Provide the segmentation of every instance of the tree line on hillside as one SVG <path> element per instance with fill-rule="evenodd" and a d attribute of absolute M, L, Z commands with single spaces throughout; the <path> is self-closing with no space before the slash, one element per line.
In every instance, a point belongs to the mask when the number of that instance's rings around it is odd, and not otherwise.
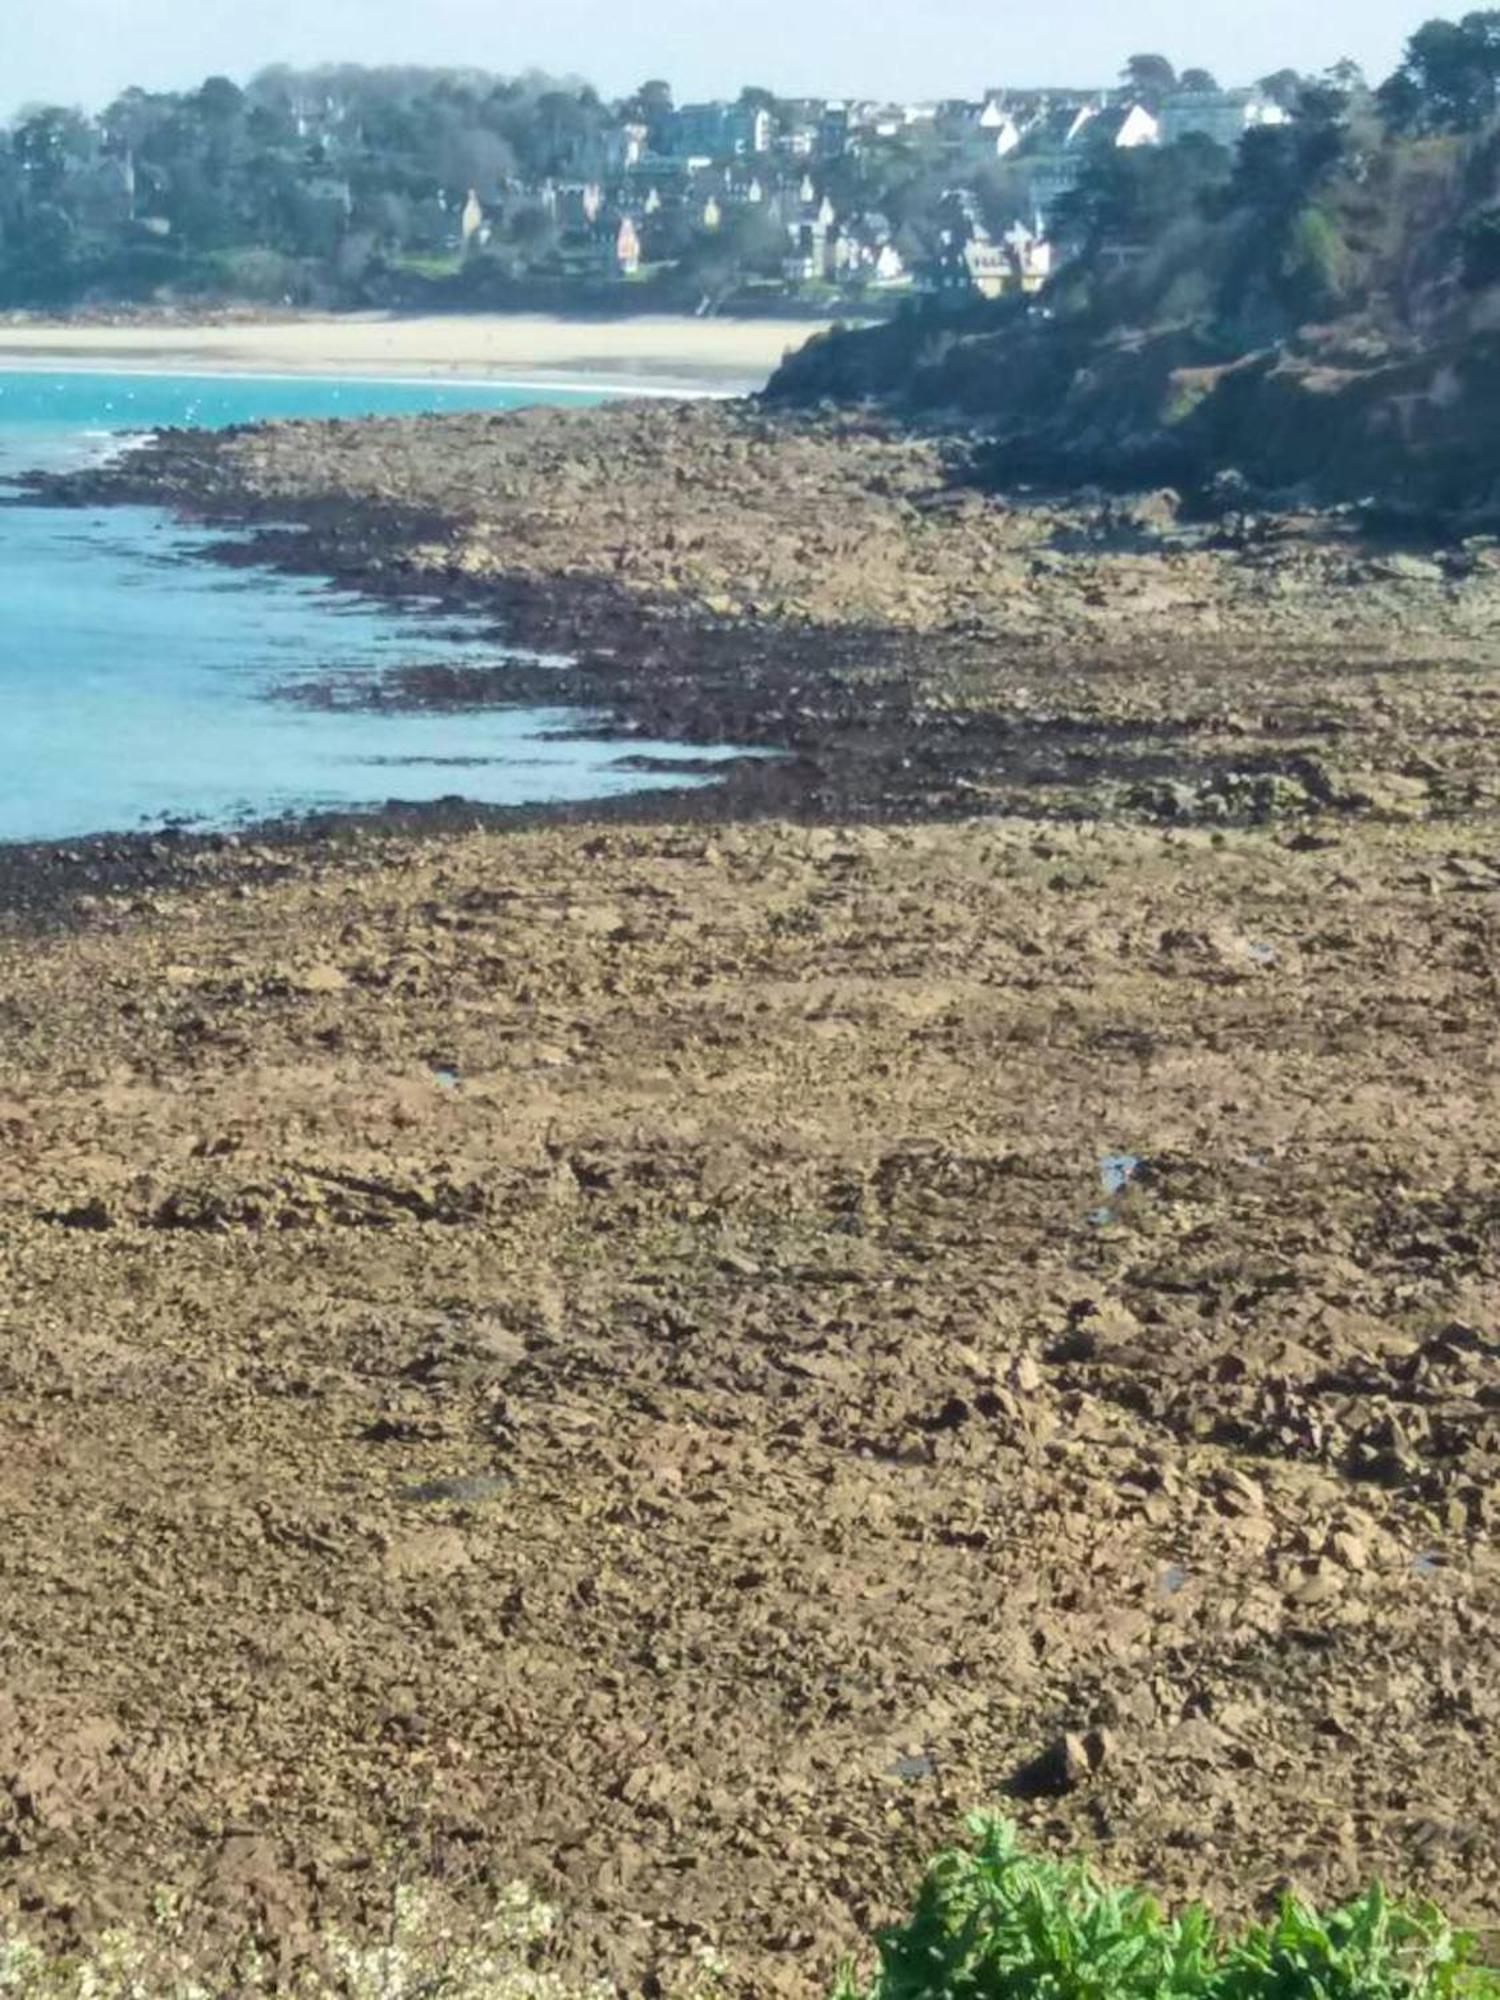
<path fill-rule="evenodd" d="M 1244 347 L 1280 337 L 1320 316 L 1334 318 L 1356 304 L 1389 326 L 1407 321 L 1454 276 L 1470 292 L 1500 280 L 1500 10 L 1426 24 L 1412 36 L 1396 74 L 1372 90 L 1354 64 L 1342 64 L 1319 79 L 1272 78 L 1290 115 L 1247 131 L 1233 154 L 1193 136 L 1167 148 L 1096 154 L 1060 206 L 1059 227 L 1074 251 L 1053 289 L 1052 309 L 1060 315 L 1135 324 L 1212 323 Z"/>
<path fill-rule="evenodd" d="M 32 107 L 0 133 L 0 307 L 42 307 L 197 296 L 306 304 L 399 304 L 421 295 L 477 303 L 487 287 L 577 283 L 595 276 L 601 223 L 581 182 L 655 144 L 675 112 L 668 84 L 656 79 L 614 104 L 575 78 L 492 76 L 479 71 L 343 67 L 266 70 L 243 88 L 220 76 L 185 94 L 129 90 L 95 117 L 57 106 Z M 1259 87 L 1287 116 L 1247 131 L 1235 150 L 1193 133 L 1172 145 L 1093 149 L 1058 204 L 1053 229 L 1068 257 L 1054 286 L 1059 310 L 1127 312 L 1149 296 L 1158 311 L 1210 312 L 1268 326 L 1331 308 L 1375 265 L 1397 261 L 1392 215 L 1425 203 L 1436 218 L 1455 175 L 1464 180 L 1463 269 L 1472 284 L 1500 277 L 1500 194 L 1494 183 L 1500 86 L 1500 10 L 1420 27 L 1394 76 L 1373 91 L 1349 64 L 1311 81 L 1285 69 Z M 909 266 L 954 231 L 954 192 L 965 195 L 959 230 L 1015 215 L 1025 195 L 1019 168 L 1003 159 L 966 160 L 957 190 L 953 161 L 915 131 L 900 131 L 865 149 L 829 147 L 778 172 L 842 214 L 865 219 Z M 730 206 L 681 176 L 628 220 L 639 244 L 609 243 L 612 274 L 642 264 L 684 281 L 686 297 L 720 296 L 744 278 L 776 279 L 786 263 L 786 213 L 753 159 L 733 166 L 742 199 Z M 1139 54 L 1125 68 L 1124 92 L 1148 108 L 1218 87 L 1210 74 Z M 725 116 L 790 121 L 796 107 L 749 87 Z M 1424 252 L 1405 232 L 1400 285 L 1420 280 Z"/>
<path fill-rule="evenodd" d="M 1231 153 L 1192 135 L 1158 148 L 1098 151 L 1059 206 L 1073 249 L 1040 300 L 1008 298 L 817 337 L 782 365 L 767 394 L 792 403 L 885 401 L 904 412 L 961 412 L 983 432 L 975 473 L 999 487 L 1169 487 L 1248 532 L 1247 494 L 1295 492 L 1375 507 L 1380 518 L 1455 523 L 1493 534 L 1500 518 L 1500 11 L 1426 24 L 1413 35 L 1395 74 L 1374 90 L 1349 66 L 1288 92 L 1289 115 L 1255 123 Z"/>
<path fill-rule="evenodd" d="M 243 88 L 220 76 L 185 94 L 129 90 L 95 117 L 61 106 L 32 106 L 0 133 L 0 307 L 49 308 L 193 296 L 303 305 L 477 303 L 508 286 L 573 286 L 620 273 L 601 252 L 597 183 L 623 185 L 630 142 L 659 145 L 677 111 L 667 82 L 651 79 L 626 98 L 607 104 L 587 82 L 532 73 L 514 79 L 468 70 L 346 66 L 266 69 Z M 632 185 L 628 205 L 643 262 L 690 304 L 723 293 L 741 279 L 780 280 L 789 245 L 784 210 L 776 200 L 724 198 L 725 173 L 685 175 L 681 161 L 663 162 L 661 188 Z M 774 164 L 794 209 L 816 173 L 816 200 L 879 216 L 884 237 L 916 260 L 936 237 L 947 176 L 938 163 L 901 142 L 876 162 L 830 154 Z M 735 108 L 789 121 L 794 109 L 765 89 L 745 87 Z M 768 166 L 738 162 L 739 197 Z M 972 175 L 996 205 L 1003 190 Z"/>
<path fill-rule="evenodd" d="M 164 286 L 265 298 L 353 295 L 381 262 L 412 265 L 446 254 L 458 225 L 454 207 L 472 187 L 488 198 L 509 179 L 539 182 L 562 167 L 580 143 L 609 121 L 603 102 L 584 84 L 537 75 L 502 80 L 477 72 L 347 67 L 303 73 L 271 68 L 243 89 L 220 76 L 184 94 L 129 90 L 96 117 L 52 105 L 27 109 L 0 139 L 0 302 L 61 304 L 90 291 L 136 299 Z M 545 214 L 523 210 L 513 218 L 517 240 L 541 242 L 550 227 Z"/>

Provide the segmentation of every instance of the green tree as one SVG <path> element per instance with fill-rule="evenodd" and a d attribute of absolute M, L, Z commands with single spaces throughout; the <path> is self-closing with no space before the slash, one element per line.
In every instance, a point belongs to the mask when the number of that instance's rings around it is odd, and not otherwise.
<path fill-rule="evenodd" d="M 1335 304 L 1346 286 L 1351 263 L 1350 251 L 1329 193 L 1348 152 L 1347 98 L 1339 91 L 1321 86 L 1304 90 L 1295 117 L 1284 125 L 1255 127 L 1241 141 L 1232 176 L 1219 209 L 1236 234 L 1238 247 L 1220 291 L 1224 318 L 1267 334 L 1286 330 Z"/>
<path fill-rule="evenodd" d="M 57 107 L 43 107 L 24 116 L 12 134 L 12 151 L 20 169 L 28 208 L 57 204 L 65 208 L 68 179 L 94 156 L 98 145 L 96 130 L 78 112 Z"/>
<path fill-rule="evenodd" d="M 1335 92 L 1317 88 L 1303 90 L 1296 115 L 1286 124 L 1259 126 L 1244 134 L 1227 194 L 1227 206 L 1254 212 L 1262 221 L 1274 224 L 1288 219 L 1343 160 L 1348 136 L 1343 121 L 1344 100 Z"/>
<path fill-rule="evenodd" d="M 243 91 L 229 79 L 222 76 L 208 78 L 196 94 L 195 102 L 197 110 L 204 120 L 213 125 L 225 125 L 237 123 L 244 116 L 245 100 Z"/>
<path fill-rule="evenodd" d="M 1458 22 L 1432 19 L 1417 31 L 1408 42 L 1401 66 L 1378 92 L 1378 102 L 1388 121 L 1399 129 L 1475 132 L 1500 109 L 1500 10 L 1469 13 Z"/>
<path fill-rule="evenodd" d="M 1283 68 L 1260 79 L 1257 87 L 1268 100 L 1289 113 L 1295 109 L 1305 86 L 1301 74 L 1292 68 Z"/>
<path fill-rule="evenodd" d="M 1154 109 L 1177 88 L 1177 77 L 1174 65 L 1163 55 L 1151 53 L 1131 55 L 1122 73 L 1122 83 L 1145 104 Z"/>
<path fill-rule="evenodd" d="M 766 87 L 747 84 L 740 90 L 738 104 L 747 111 L 764 110 L 778 121 L 784 118 L 786 109 L 784 101 Z"/>
<path fill-rule="evenodd" d="M 1464 283 L 1472 290 L 1486 289 L 1500 283 L 1500 208 L 1489 207 L 1472 216 L 1464 226 L 1461 237 Z"/>
<path fill-rule="evenodd" d="M 1191 135 L 1169 148 L 1097 148 L 1089 158 L 1078 185 L 1057 205 L 1056 234 L 1088 261 L 1105 248 L 1148 243 L 1182 220 L 1202 216 L 1206 199 L 1228 183 L 1232 163 L 1226 151 L 1202 135 Z"/>

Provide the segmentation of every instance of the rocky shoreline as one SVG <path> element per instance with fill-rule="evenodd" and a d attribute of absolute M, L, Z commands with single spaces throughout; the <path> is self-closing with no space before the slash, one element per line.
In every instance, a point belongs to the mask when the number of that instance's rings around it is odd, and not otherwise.
<path fill-rule="evenodd" d="M 779 751 L 732 767 L 710 799 L 676 795 L 670 810 L 828 817 L 943 817 L 970 811 L 977 791 L 993 807 L 1086 816 L 1150 794 L 1182 817 L 1234 818 L 1271 792 L 1313 808 L 1421 792 L 1420 771 L 1448 761 L 1418 712 L 1437 678 L 1482 664 L 1500 600 L 1500 547 L 1485 537 L 1418 551 L 1365 534 L 1349 512 L 1261 516 L 1234 504 L 1195 520 L 1174 496 L 1000 499 L 971 482 L 991 478 L 987 455 L 953 434 L 916 435 L 872 419 L 787 416 L 752 404 L 665 405 L 169 434 L 104 469 L 34 480 L 33 493 L 64 504 L 142 500 L 236 529 L 221 560 L 279 565 L 377 595 L 407 595 L 490 620 L 507 645 L 570 656 L 573 669 L 528 679 L 524 668 L 397 674 L 375 688 L 330 690 L 329 697 L 461 708 L 532 695 L 605 713 L 619 733 Z M 1394 726 L 1373 727 L 1362 693 L 1371 672 L 1421 696 Z M 1303 700 L 1310 666 L 1326 704 Z M 1340 743 L 1354 750 L 1352 771 L 1338 769 Z"/>
<path fill-rule="evenodd" d="M 490 614 L 509 642 L 570 654 L 578 698 L 629 731 L 774 749 L 706 790 L 488 822 L 462 805 L 224 841 L 84 844 L 0 863 L 0 1578 L 0 1920 L 84 1946 L 177 1890 L 197 1965 L 225 1969 L 252 1939 L 287 1980 L 332 1933 L 380 1936 L 398 1884 L 423 1884 L 462 1933 L 519 1879 L 564 1912 L 547 1963 L 569 1981 L 688 1996 L 711 1949 L 733 1997 L 818 1995 L 969 1807 L 1006 1799 L 1038 1842 L 1087 1848 L 1115 1874 L 1245 1911 L 1288 1880 L 1326 1899 L 1376 1874 L 1500 1927 L 1500 1822 L 1491 1793 L 1500 1490 L 1500 1067 L 1500 696 L 1492 647 L 1500 584 L 1487 543 L 1416 552 L 1370 543 L 1346 516 L 1188 521 L 1171 497 L 1000 500 L 972 489 L 955 439 L 743 406 L 661 407 L 175 437 L 51 497 L 153 499 L 241 529 L 235 552 Z M 516 685 L 498 672 L 338 691 L 336 697 L 472 704 Z"/>

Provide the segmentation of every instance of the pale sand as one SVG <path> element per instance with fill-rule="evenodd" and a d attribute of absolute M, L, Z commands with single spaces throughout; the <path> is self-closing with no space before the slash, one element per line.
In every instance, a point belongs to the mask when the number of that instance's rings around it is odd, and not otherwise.
<path fill-rule="evenodd" d="M 282 322 L 166 325 L 0 324 L 0 368 L 54 367 L 132 370 L 389 377 L 559 383 L 744 392 L 760 388 L 784 355 L 820 331 L 819 323 L 793 320 L 743 320 L 658 316 L 609 321 L 530 315 L 398 317 L 355 315 L 299 318 Z"/>

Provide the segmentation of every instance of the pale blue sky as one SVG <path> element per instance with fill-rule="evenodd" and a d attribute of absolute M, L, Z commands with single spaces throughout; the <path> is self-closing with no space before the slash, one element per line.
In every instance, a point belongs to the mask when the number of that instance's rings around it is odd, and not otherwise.
<path fill-rule="evenodd" d="M 652 75 L 668 75 L 682 96 L 729 95 L 745 81 L 790 93 L 921 96 L 972 94 L 989 82 L 1091 84 L 1108 80 L 1133 50 L 1159 50 L 1180 63 L 1210 66 L 1226 81 L 1245 81 L 1282 65 L 1315 70 L 1351 54 L 1378 77 L 1391 69 L 1406 35 L 1439 7 L 1412 0 L 1048 0 L 718 0 L 278 0 L 0 0 L 0 115 L 37 98 L 95 106 L 131 81 L 155 88 L 183 87 L 216 70 L 241 78 L 271 61 L 460 62 L 505 72 L 533 66 L 584 73 L 612 95 Z"/>

